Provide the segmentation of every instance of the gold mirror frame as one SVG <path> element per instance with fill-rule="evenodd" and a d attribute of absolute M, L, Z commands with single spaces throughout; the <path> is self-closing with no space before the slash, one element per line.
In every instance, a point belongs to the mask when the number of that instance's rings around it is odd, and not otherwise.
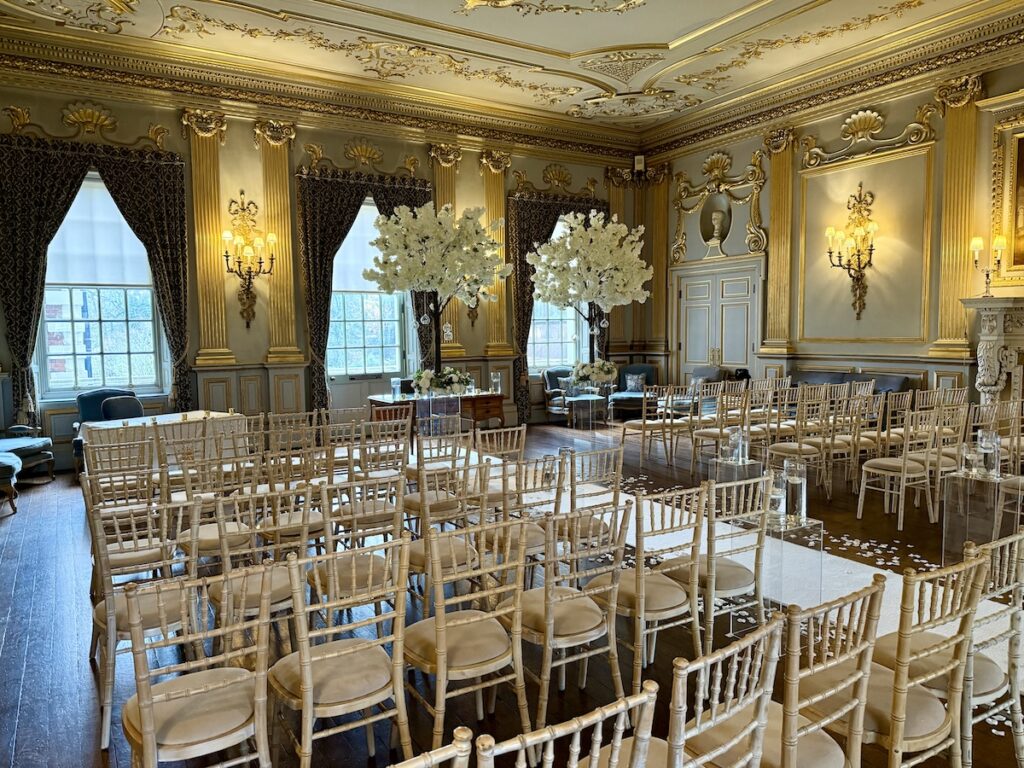
<path fill-rule="evenodd" d="M 1009 248 L 998 273 L 993 276 L 992 284 L 996 286 L 1019 285 L 1024 283 L 1024 228 L 1017 227 L 1017 209 L 1024 211 L 1024 190 L 1018 195 L 1019 187 L 1024 185 L 1024 140 L 1024 93 L 1020 102 L 1014 109 L 1002 110 L 996 113 L 993 127 L 991 167 L 992 179 L 990 229 L 990 239 L 1003 233 L 1007 238 Z"/>

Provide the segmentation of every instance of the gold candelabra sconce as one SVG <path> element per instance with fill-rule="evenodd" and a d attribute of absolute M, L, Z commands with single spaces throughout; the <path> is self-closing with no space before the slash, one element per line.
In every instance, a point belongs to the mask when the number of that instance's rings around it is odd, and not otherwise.
<path fill-rule="evenodd" d="M 240 190 L 238 200 L 231 199 L 227 208 L 231 218 L 231 229 L 224 231 L 222 236 L 225 244 L 224 258 L 227 273 L 238 276 L 240 283 L 237 295 L 241 307 L 240 313 L 248 329 L 255 314 L 256 295 L 253 283 L 258 276 L 272 274 L 275 260 L 274 249 L 278 239 L 274 233 L 267 233 L 265 239 L 255 223 L 260 209 L 255 202 L 246 200 L 244 190 Z"/>
<path fill-rule="evenodd" d="M 972 251 L 974 268 L 984 274 L 985 280 L 985 290 L 982 297 L 993 297 L 991 290 L 991 277 L 993 273 L 999 274 L 1003 256 L 1007 248 L 1007 240 L 1005 236 L 999 235 L 993 238 L 989 265 L 985 267 L 980 267 L 980 253 L 986 248 L 982 237 L 973 237 L 968 248 Z"/>
<path fill-rule="evenodd" d="M 834 268 L 844 270 L 851 279 L 852 306 L 857 320 L 861 319 L 862 313 L 865 308 L 867 288 L 866 273 L 873 265 L 874 243 L 875 236 L 879 228 L 877 222 L 871 220 L 871 208 L 875 199 L 873 192 L 864 192 L 862 181 L 858 186 L 857 194 L 850 195 L 847 204 L 849 213 L 846 229 L 838 229 L 832 226 L 827 227 L 825 235 L 828 244 L 827 255 L 830 265 Z"/>

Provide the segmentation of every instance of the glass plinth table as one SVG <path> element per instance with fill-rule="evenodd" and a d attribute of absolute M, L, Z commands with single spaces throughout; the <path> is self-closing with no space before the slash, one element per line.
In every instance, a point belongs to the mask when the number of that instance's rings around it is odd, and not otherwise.
<path fill-rule="evenodd" d="M 1021 514 L 1024 501 L 1024 478 L 1017 476 L 993 476 L 982 473 L 955 472 L 948 475 L 943 479 L 943 539 L 942 564 L 946 565 L 962 561 L 964 545 L 968 541 L 981 545 L 1013 533 L 1021 523 Z"/>

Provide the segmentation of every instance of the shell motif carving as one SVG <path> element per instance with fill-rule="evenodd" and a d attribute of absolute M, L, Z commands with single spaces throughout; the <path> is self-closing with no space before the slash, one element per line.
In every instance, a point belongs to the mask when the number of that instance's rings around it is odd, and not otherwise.
<path fill-rule="evenodd" d="M 884 118 L 878 113 L 872 110 L 859 110 L 846 119 L 840 133 L 841 139 L 855 141 L 865 141 L 878 134 L 884 129 L 885 123 Z"/>
<path fill-rule="evenodd" d="M 383 160 L 383 152 L 377 147 L 371 144 L 365 138 L 361 138 L 349 142 L 345 147 L 343 154 L 345 158 L 353 162 L 358 166 L 374 167 Z"/>
<path fill-rule="evenodd" d="M 715 152 L 707 157 L 702 166 L 702 172 L 710 181 L 717 182 L 723 181 L 732 167 L 732 159 L 730 155 L 724 152 Z"/>
<path fill-rule="evenodd" d="M 563 189 L 568 190 L 572 183 L 572 177 L 571 173 L 566 167 L 559 164 L 550 164 L 543 169 L 542 176 L 542 181 L 550 186 Z"/>

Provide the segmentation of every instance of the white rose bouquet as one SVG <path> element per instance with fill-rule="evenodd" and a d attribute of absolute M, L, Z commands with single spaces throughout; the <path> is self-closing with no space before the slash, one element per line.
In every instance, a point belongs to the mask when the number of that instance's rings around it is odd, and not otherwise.
<path fill-rule="evenodd" d="M 592 363 L 577 362 L 572 373 L 573 381 L 578 384 L 601 384 L 610 383 L 616 380 L 618 372 L 617 366 L 612 362 L 601 359 L 597 359 Z"/>
<path fill-rule="evenodd" d="M 440 373 L 436 373 L 431 369 L 417 371 L 413 378 L 413 387 L 419 394 L 424 395 L 431 391 L 437 394 L 449 394 L 460 395 L 465 393 L 472 382 L 471 376 L 467 373 L 452 367 L 444 367 Z"/>

